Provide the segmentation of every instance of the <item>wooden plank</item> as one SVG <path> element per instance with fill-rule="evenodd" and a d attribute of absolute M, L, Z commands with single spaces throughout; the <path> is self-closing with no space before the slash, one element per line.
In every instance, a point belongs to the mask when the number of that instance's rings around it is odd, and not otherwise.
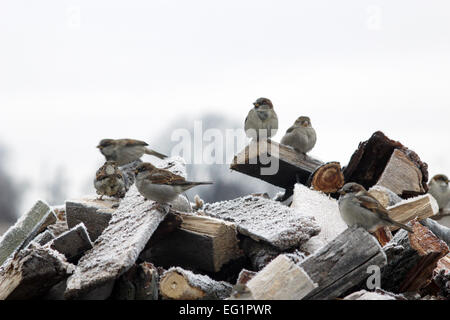
<path fill-rule="evenodd" d="M 311 174 L 324 163 L 307 155 L 301 155 L 291 148 L 270 140 L 265 140 L 259 142 L 253 141 L 241 152 L 235 156 L 230 167 L 231 169 L 262 180 L 274 185 L 285 189 L 292 190 L 296 182 L 306 184 Z M 274 173 L 270 168 L 276 169 Z"/>
<path fill-rule="evenodd" d="M 237 199 L 209 204 L 205 204 L 203 212 L 207 215 L 213 217 L 235 223 L 237 227 L 238 232 L 251 238 L 257 241 L 264 241 L 279 249 L 283 250 L 295 247 L 305 242 L 320 232 L 320 228 L 312 216 L 307 216 L 300 213 L 275 201 L 261 197 L 249 196 L 245 196 Z"/>

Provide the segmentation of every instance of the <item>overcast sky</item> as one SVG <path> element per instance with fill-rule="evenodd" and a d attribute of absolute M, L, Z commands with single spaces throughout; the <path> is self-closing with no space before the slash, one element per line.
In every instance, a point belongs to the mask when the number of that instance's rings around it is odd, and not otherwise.
<path fill-rule="evenodd" d="M 22 205 L 26 208 L 43 195 L 42 178 L 63 166 L 71 182 L 68 198 L 77 197 L 86 192 L 86 181 L 92 177 L 103 159 L 95 147 L 101 138 L 136 138 L 151 142 L 160 130 L 179 117 L 190 115 L 193 121 L 206 112 L 215 112 L 243 122 L 254 100 L 262 96 L 271 98 L 279 117 L 280 129 L 274 140 L 278 140 L 299 115 L 309 115 L 318 133 L 318 142 L 311 154 L 327 161 L 339 161 L 345 165 L 360 141 L 368 139 L 374 131 L 380 130 L 414 150 L 429 166 L 430 174 L 450 172 L 450 18 L 450 1 L 364 1 L 267 1 L 196 1 L 113 1 L 109 0 L 45 1 L 1 0 L 0 5 L 0 142 L 10 149 L 9 167 L 13 176 L 31 181 L 31 189 Z"/>

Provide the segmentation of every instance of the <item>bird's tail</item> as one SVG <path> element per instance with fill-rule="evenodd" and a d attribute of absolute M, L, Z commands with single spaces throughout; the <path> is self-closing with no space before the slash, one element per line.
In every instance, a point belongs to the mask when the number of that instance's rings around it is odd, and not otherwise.
<path fill-rule="evenodd" d="M 395 221 L 392 221 L 392 224 L 407 231 L 411 233 L 414 233 L 414 231 L 408 226 Z"/>
<path fill-rule="evenodd" d="M 196 182 L 186 181 L 184 186 L 184 190 L 187 190 L 192 188 L 196 186 L 203 185 L 210 185 L 214 183 L 212 182 Z"/>
<path fill-rule="evenodd" d="M 151 155 L 160 158 L 158 159 L 163 159 L 167 158 L 167 156 L 163 154 L 157 152 L 151 149 L 147 148 L 145 148 L 145 154 Z"/>

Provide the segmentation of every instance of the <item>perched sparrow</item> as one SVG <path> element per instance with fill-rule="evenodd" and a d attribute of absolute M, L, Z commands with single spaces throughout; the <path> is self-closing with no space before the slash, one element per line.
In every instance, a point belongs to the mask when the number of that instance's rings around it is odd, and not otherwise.
<path fill-rule="evenodd" d="M 339 199 L 339 208 L 341 216 L 345 223 L 349 226 L 356 225 L 365 229 L 370 232 L 374 232 L 381 227 L 394 225 L 410 232 L 414 232 L 411 228 L 395 221 L 390 218 L 386 209 L 373 197 L 368 193 L 364 187 L 356 183 L 347 183 L 338 191 L 341 195 Z"/>
<path fill-rule="evenodd" d="M 161 159 L 168 158 L 166 156 L 146 147 L 148 144 L 142 141 L 130 139 L 102 139 L 97 147 L 99 148 L 101 153 L 105 156 L 106 160 L 111 160 L 116 161 L 118 166 L 121 166 L 139 159 L 145 154 L 153 155 Z"/>
<path fill-rule="evenodd" d="M 182 177 L 164 169 L 157 168 L 150 163 L 142 163 L 137 168 L 135 172 L 136 176 L 136 186 L 139 192 L 146 198 L 157 202 L 160 204 L 167 204 L 173 201 L 182 193 L 193 187 L 200 185 L 212 184 L 212 182 L 193 182 L 187 181 Z"/>
<path fill-rule="evenodd" d="M 245 120 L 245 127 L 246 135 L 250 138 L 254 139 L 259 140 L 259 138 L 269 138 L 276 134 L 278 127 L 278 119 L 277 115 L 274 110 L 272 103 L 269 99 L 265 98 L 259 98 L 253 103 L 255 107 L 250 110 L 246 119 Z"/>
<path fill-rule="evenodd" d="M 449 203 L 450 201 L 450 197 L 449 180 L 447 176 L 440 174 L 434 176 L 429 183 L 429 194 L 430 194 L 435 198 L 438 203 L 439 207 L 440 210 L 444 209 Z"/>
<path fill-rule="evenodd" d="M 117 166 L 116 162 L 112 161 L 107 161 L 103 166 L 98 169 L 94 182 L 97 194 L 99 194 L 101 200 L 104 195 L 108 196 L 121 198 L 125 196 L 126 190 L 125 183 L 125 179 L 122 173 Z"/>
<path fill-rule="evenodd" d="M 280 143 L 284 145 L 290 146 L 296 150 L 297 152 L 305 154 L 311 150 L 312 150 L 316 143 L 316 133 L 314 129 L 311 125 L 310 118 L 305 116 L 300 116 L 295 122 L 287 131 Z"/>

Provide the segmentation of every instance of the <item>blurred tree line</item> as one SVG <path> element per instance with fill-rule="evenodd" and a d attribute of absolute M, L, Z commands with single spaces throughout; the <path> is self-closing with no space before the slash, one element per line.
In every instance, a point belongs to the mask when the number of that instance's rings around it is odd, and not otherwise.
<path fill-rule="evenodd" d="M 18 210 L 21 198 L 20 186 L 13 179 L 7 169 L 7 150 L 4 146 L 0 145 L 0 223 L 10 224 L 15 222 L 18 214 Z"/>

